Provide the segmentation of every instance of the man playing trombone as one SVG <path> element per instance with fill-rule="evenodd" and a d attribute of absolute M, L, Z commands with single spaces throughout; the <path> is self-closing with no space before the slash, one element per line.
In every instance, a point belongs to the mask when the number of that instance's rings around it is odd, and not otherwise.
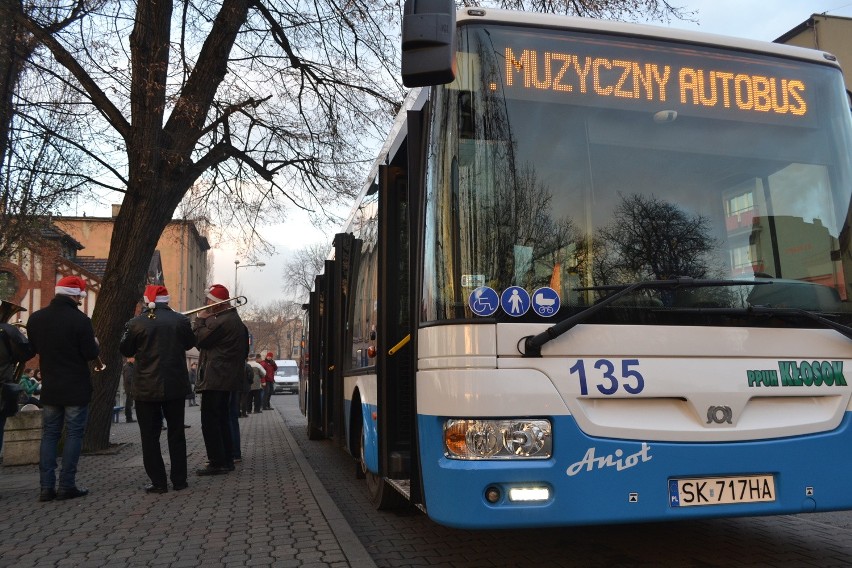
<path fill-rule="evenodd" d="M 171 468 L 170 477 L 174 491 L 187 488 L 187 461 L 184 425 L 184 400 L 191 390 L 186 363 L 186 351 L 195 345 L 195 339 L 189 319 L 185 315 L 172 311 L 167 304 L 170 300 L 168 291 L 164 286 L 148 285 L 144 292 L 145 310 L 127 323 L 118 349 L 126 357 L 135 359 L 135 370 L 131 386 L 140 433 L 144 466 L 151 483 L 144 488 L 147 493 L 166 493 L 168 489 L 165 466 L 161 454 L 160 439 L 162 419 L 165 418 Z"/>
<path fill-rule="evenodd" d="M 198 314 L 193 326 L 200 355 L 196 391 L 201 393 L 201 413 L 202 431 L 209 463 L 195 472 L 200 476 L 225 474 L 234 469 L 234 441 L 230 432 L 229 402 L 231 393 L 243 389 L 245 361 L 249 351 L 248 331 L 231 301 L 227 288 L 219 284 L 215 284 L 207 290 L 206 301 L 208 308 Z"/>

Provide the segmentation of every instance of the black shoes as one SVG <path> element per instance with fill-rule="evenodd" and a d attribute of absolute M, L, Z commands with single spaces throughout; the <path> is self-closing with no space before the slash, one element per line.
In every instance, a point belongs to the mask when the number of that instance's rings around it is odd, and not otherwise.
<path fill-rule="evenodd" d="M 234 469 L 232 465 L 229 469 L 229 467 L 223 466 L 215 466 L 210 465 L 196 470 L 196 474 L 200 476 L 219 475 L 227 474 Z"/>
<path fill-rule="evenodd" d="M 145 487 L 145 492 L 149 494 L 163 494 L 168 492 L 167 486 L 159 486 L 150 484 Z"/>
<path fill-rule="evenodd" d="M 88 489 L 74 487 L 67 489 L 60 488 L 56 493 L 56 500 L 64 500 L 71 499 L 88 495 L 89 491 Z"/>
<path fill-rule="evenodd" d="M 182 482 L 184 483 L 177 483 L 173 484 L 173 490 L 178 491 L 183 490 L 188 488 L 188 483 L 186 482 Z"/>
<path fill-rule="evenodd" d="M 126 421 L 128 423 L 133 423 L 137 421 L 132 418 L 127 418 Z"/>
<path fill-rule="evenodd" d="M 56 491 L 52 488 L 42 488 L 40 492 L 39 499 L 37 499 L 41 502 L 53 501 L 56 497 Z"/>

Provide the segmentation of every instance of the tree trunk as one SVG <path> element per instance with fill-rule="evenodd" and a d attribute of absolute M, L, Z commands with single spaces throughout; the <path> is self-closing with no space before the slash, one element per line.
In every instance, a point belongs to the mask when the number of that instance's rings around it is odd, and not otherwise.
<path fill-rule="evenodd" d="M 96 451 L 108 448 L 112 421 L 112 412 L 119 383 L 123 359 L 117 348 L 126 322 L 134 316 L 136 303 L 141 299 L 145 284 L 145 276 L 157 243 L 186 189 L 179 187 L 165 187 L 153 179 L 146 186 L 129 187 L 123 206 L 115 222 L 105 275 L 92 318 L 96 334 L 100 341 L 101 358 L 108 368 L 93 375 L 94 390 L 84 442 L 84 451 Z"/>

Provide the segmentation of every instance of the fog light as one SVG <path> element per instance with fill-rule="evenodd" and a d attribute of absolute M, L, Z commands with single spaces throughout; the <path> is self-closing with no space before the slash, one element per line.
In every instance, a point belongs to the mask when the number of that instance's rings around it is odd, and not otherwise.
<path fill-rule="evenodd" d="M 509 489 L 508 495 L 509 500 L 513 502 L 538 502 L 547 501 L 550 497 L 550 491 L 548 487 L 514 487 Z"/>
<path fill-rule="evenodd" d="M 499 488 L 492 486 L 487 488 L 485 492 L 485 498 L 489 503 L 494 504 L 500 501 L 501 495 Z"/>

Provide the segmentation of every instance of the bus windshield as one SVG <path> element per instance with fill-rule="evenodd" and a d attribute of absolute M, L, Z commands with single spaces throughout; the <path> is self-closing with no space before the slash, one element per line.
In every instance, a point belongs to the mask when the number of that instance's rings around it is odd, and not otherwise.
<path fill-rule="evenodd" d="M 852 189 L 852 120 L 840 70 L 831 65 L 731 50 L 641 38 L 506 26 L 477 24 L 459 27 L 458 75 L 453 83 L 435 88 L 432 99 L 425 230 L 423 312 L 426 321 L 477 319 L 469 301 L 475 290 L 488 286 L 499 294 L 515 285 L 530 293 L 547 286 L 558 295 L 559 311 L 545 316 L 532 310 L 515 319 L 503 308 L 492 315 L 500 321 L 554 321 L 575 314 L 622 287 L 640 281 L 673 279 L 742 280 L 743 286 L 644 287 L 593 315 L 588 323 L 721 324 L 732 316 L 697 317 L 692 307 L 735 308 L 763 306 L 847 313 L 851 270 L 849 218 Z M 773 285 L 749 285 L 769 279 Z M 798 325 L 815 326 L 804 318 Z"/>

